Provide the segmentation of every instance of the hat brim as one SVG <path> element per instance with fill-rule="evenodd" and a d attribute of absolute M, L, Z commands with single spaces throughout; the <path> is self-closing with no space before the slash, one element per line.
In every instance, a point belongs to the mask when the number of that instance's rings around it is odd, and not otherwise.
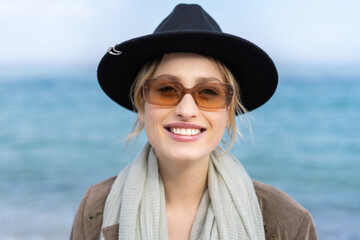
<path fill-rule="evenodd" d="M 270 57 L 261 49 L 254 44 L 246 40 L 236 36 L 224 33 L 205 31 L 175 31 L 166 33 L 156 33 L 133 39 L 124 42 L 116 46 L 116 50 L 123 52 L 117 56 L 107 53 L 103 57 L 98 67 L 98 80 L 101 87 L 106 94 L 113 100 L 122 106 L 132 111 L 136 111 L 133 106 L 129 97 L 131 87 L 140 69 L 146 62 L 163 55 L 167 53 L 184 52 L 191 52 L 211 56 L 223 62 L 231 71 L 239 84 L 241 100 L 244 107 L 249 111 L 253 110 L 262 105 L 271 98 L 277 86 L 278 80 L 278 76 L 276 68 Z"/>

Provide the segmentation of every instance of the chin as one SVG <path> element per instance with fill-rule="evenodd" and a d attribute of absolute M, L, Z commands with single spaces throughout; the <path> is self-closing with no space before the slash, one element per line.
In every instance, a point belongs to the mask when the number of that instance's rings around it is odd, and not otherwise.
<path fill-rule="evenodd" d="M 211 139 L 214 141 L 210 141 L 206 139 L 202 141 L 186 142 L 179 142 L 169 139 L 164 140 L 160 137 L 156 138 L 148 138 L 150 143 L 155 149 L 156 154 L 158 158 L 166 162 L 167 161 L 181 163 L 179 162 L 188 163 L 195 162 L 203 160 L 208 158 L 213 149 L 215 149 L 217 145 L 215 144 L 217 143 L 216 139 Z M 161 141 L 158 140 L 161 139 Z"/>
<path fill-rule="evenodd" d="M 174 149 L 169 148 L 168 151 L 167 158 L 173 161 L 178 162 L 195 162 L 203 159 L 210 155 L 210 151 L 205 150 L 199 150 L 199 148 L 196 149 L 187 147 L 188 148 L 178 148 L 174 150 Z"/>

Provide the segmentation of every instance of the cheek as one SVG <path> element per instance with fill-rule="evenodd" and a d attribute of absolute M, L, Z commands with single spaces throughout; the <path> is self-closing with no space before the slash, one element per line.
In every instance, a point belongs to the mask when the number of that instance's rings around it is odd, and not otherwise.
<path fill-rule="evenodd" d="M 228 123 L 228 112 L 225 110 L 218 112 L 210 112 L 207 114 L 207 118 L 213 129 L 217 139 L 221 139 L 223 135 L 225 129 Z"/>
<path fill-rule="evenodd" d="M 154 126 L 154 122 L 156 122 L 156 115 L 151 107 L 149 108 L 146 103 L 144 109 L 144 115 L 143 117 L 145 129 L 146 134 L 149 140 L 153 138 L 154 138 L 154 132 L 153 134 Z"/>
<path fill-rule="evenodd" d="M 224 132 L 227 125 L 227 117 L 221 117 L 223 118 L 219 119 L 219 127 L 218 132 L 219 130 L 219 134 L 220 140 L 223 136 Z"/>
<path fill-rule="evenodd" d="M 222 110 L 224 111 L 218 112 L 212 116 L 212 122 L 213 126 L 214 126 L 219 130 L 224 130 L 227 125 L 228 119 L 228 112 L 226 110 Z"/>
<path fill-rule="evenodd" d="M 146 135 L 150 143 L 154 139 L 158 139 L 161 131 L 163 122 L 166 117 L 166 111 L 163 110 L 165 109 L 160 109 L 151 105 L 147 104 L 145 104 L 144 109 L 144 115 L 143 117 Z"/>

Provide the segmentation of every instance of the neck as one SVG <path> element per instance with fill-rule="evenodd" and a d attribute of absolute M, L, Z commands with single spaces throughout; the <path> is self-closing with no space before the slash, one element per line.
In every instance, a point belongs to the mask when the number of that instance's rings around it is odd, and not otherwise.
<path fill-rule="evenodd" d="M 167 206 L 192 206 L 197 208 L 200 203 L 202 197 L 207 187 L 207 177 L 209 162 L 209 155 L 207 157 L 201 160 L 194 162 L 188 162 L 176 163 L 169 161 L 163 162 L 165 161 L 158 160 L 159 166 L 159 171 L 163 181 L 165 190 L 166 202 Z"/>

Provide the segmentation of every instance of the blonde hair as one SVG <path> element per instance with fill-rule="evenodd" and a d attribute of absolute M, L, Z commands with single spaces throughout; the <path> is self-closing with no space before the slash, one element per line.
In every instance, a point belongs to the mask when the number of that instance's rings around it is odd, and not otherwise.
<path fill-rule="evenodd" d="M 237 138 L 237 133 L 241 138 L 242 136 L 237 126 L 236 119 L 236 113 L 241 114 L 247 113 L 247 111 L 244 107 L 241 102 L 240 94 L 240 90 L 237 82 L 235 78 L 229 69 L 220 61 L 208 56 L 204 56 L 214 61 L 218 69 L 227 83 L 229 83 L 233 86 L 234 90 L 234 94 L 230 105 L 228 108 L 228 120 L 226 130 L 226 132 L 229 137 L 223 144 L 227 147 L 226 153 L 231 149 Z M 134 107 L 137 111 L 138 117 L 127 139 L 128 143 L 141 132 L 145 125 L 144 121 L 139 120 L 144 118 L 144 101 L 142 95 L 142 87 L 146 79 L 151 78 L 154 74 L 161 60 L 161 57 L 155 59 L 144 64 L 140 70 L 131 88 L 130 94 L 130 98 Z"/>

